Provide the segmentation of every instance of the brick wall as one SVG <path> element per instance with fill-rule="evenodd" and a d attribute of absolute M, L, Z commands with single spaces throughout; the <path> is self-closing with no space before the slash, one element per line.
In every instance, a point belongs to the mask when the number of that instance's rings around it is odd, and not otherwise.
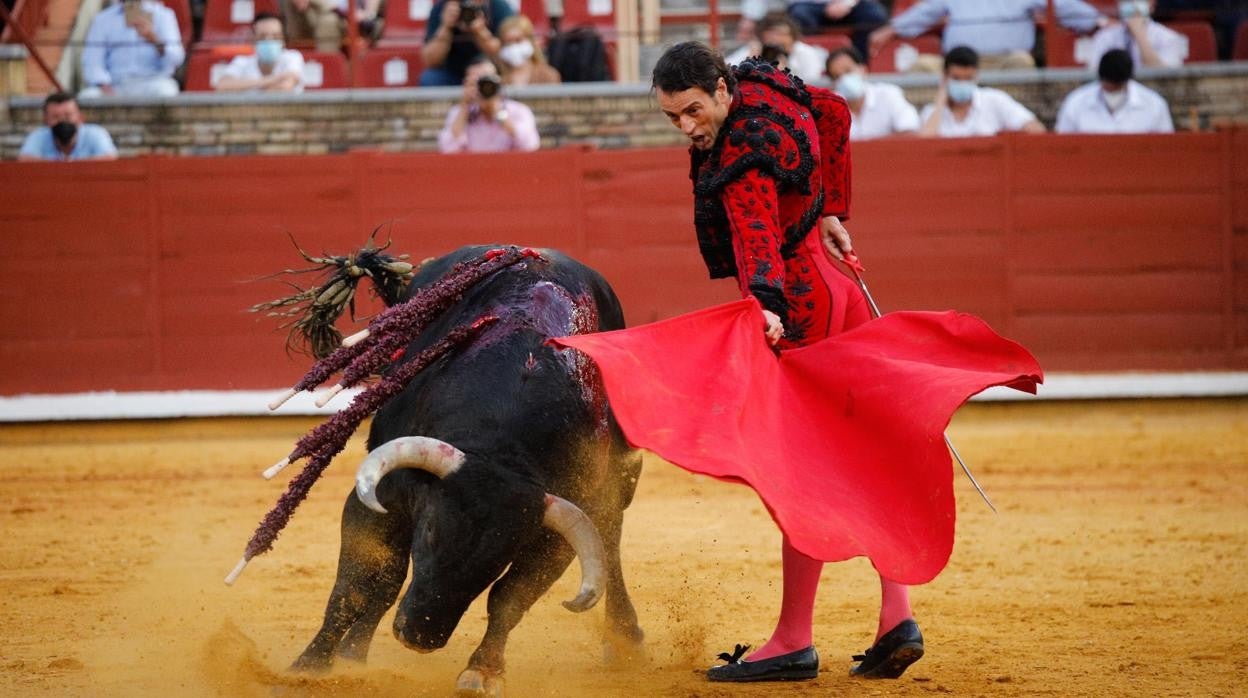
<path fill-rule="evenodd" d="M 107 127 L 124 156 L 147 154 L 206 155 L 253 154 L 319 154 L 364 149 L 391 151 L 426 151 L 436 149 L 436 137 L 448 109 L 458 97 L 458 88 L 441 89 L 325 91 L 296 96 L 188 94 L 166 101 L 109 98 L 83 103 L 89 120 Z M 679 145 L 683 137 L 659 113 L 645 85 L 583 84 L 533 87 L 513 93 L 535 111 L 544 148 L 580 143 L 609 148 Z M 1178 129 L 1206 128 L 1229 122 L 1248 123 L 1248 63 L 1198 65 L 1180 70 L 1142 72 L 1141 81 L 1168 97 Z M 1035 111 L 1042 120 L 1051 125 L 1064 95 L 1091 77 L 1079 69 L 985 75 L 983 83 L 1005 89 Z M 14 97 L 7 100 L 0 115 L 0 159 L 14 159 L 26 134 L 41 123 L 40 98 Z M 902 86 L 913 103 L 923 105 L 935 94 L 934 76 L 904 75 L 886 77 Z"/>

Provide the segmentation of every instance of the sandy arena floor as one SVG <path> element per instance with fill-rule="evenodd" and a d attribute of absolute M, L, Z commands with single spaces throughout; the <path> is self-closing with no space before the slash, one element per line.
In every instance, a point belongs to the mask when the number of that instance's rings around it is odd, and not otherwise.
<path fill-rule="evenodd" d="M 1248 400 L 972 405 L 958 414 L 951 433 L 1002 511 L 994 517 L 959 475 L 960 525 L 953 560 L 939 579 L 912 592 L 929 653 L 898 682 L 861 682 L 848 678 L 849 656 L 870 644 L 878 590 L 868 565 L 860 560 L 829 566 L 824 575 L 815 630 L 825 669 L 818 680 L 800 685 L 743 687 L 706 684 L 699 671 L 736 642 L 760 643 L 766 637 L 779 602 L 778 534 L 749 490 L 695 477 L 651 458 L 625 527 L 625 566 L 647 636 L 649 663 L 633 672 L 605 671 L 600 662 L 601 609 L 577 617 L 557 602 L 574 594 L 575 566 L 512 634 L 507 681 L 512 696 L 931 695 L 1245 695 L 1248 648 Z M 272 552 L 254 561 L 234 589 L 221 584 L 258 521 L 282 490 L 286 476 L 267 483 L 257 473 L 285 453 L 311 420 L 272 418 L 0 427 L 0 696 L 99 696 L 446 695 L 484 628 L 484 605 L 474 605 L 446 649 L 426 656 L 405 650 L 389 635 L 389 617 L 382 622 L 369 665 L 311 679 L 283 673 L 318 625 L 336 567 L 338 511 L 363 448 L 359 438 L 314 490 Z"/>

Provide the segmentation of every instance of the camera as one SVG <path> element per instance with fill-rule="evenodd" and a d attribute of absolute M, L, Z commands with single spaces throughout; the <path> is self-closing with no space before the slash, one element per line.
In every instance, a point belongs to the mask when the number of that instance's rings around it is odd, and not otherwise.
<path fill-rule="evenodd" d="M 766 44 L 763 45 L 760 57 L 765 61 L 774 65 L 778 65 L 783 60 L 787 60 L 788 56 L 788 52 L 781 46 L 776 44 Z"/>
<path fill-rule="evenodd" d="M 458 24 L 463 27 L 468 26 L 484 13 L 484 9 L 482 3 L 477 0 L 460 0 L 460 14 Z"/>
<path fill-rule="evenodd" d="M 477 92 L 482 99 L 491 99 L 499 93 L 502 85 L 501 79 L 497 75 L 487 74 L 479 77 L 477 81 Z"/>

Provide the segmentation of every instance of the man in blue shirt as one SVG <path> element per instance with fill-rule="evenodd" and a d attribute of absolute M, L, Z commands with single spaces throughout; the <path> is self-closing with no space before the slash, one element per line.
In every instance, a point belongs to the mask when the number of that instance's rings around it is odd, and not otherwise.
<path fill-rule="evenodd" d="M 74 97 L 68 93 L 58 92 L 50 95 L 45 100 L 43 110 L 45 126 L 30 133 L 24 142 L 19 154 L 19 160 L 51 160 L 56 161 L 117 159 L 117 151 L 107 131 L 98 125 L 85 123 Z"/>
<path fill-rule="evenodd" d="M 942 50 L 945 54 L 955 47 L 965 46 L 974 50 L 980 57 L 981 67 L 988 70 L 1034 67 L 1035 63 L 1031 54 L 1035 44 L 1036 18 L 1047 8 L 1047 0 L 922 0 L 887 24 L 871 34 L 870 43 L 873 56 L 893 37 L 913 38 L 935 27 L 943 20 Z M 1087 33 L 1104 26 L 1108 21 L 1096 8 L 1080 0 L 1054 0 L 1056 20 L 1065 27 L 1080 33 Z M 939 72 L 943 63 L 937 56 L 931 62 L 916 63 L 916 69 Z"/>
<path fill-rule="evenodd" d="M 129 96 L 160 97 L 175 96 L 180 90 L 172 75 L 186 57 L 175 13 L 157 0 L 123 0 L 101 10 L 94 18 L 87 33 L 82 58 L 83 79 L 87 87 L 80 95 L 86 97 L 115 94 Z"/>
<path fill-rule="evenodd" d="M 421 73 L 420 86 L 460 86 L 463 82 L 467 67 L 482 55 L 497 61 L 501 44 L 497 37 L 501 23 L 514 14 L 507 0 L 439 0 L 431 9 L 422 56 L 426 69 Z"/>

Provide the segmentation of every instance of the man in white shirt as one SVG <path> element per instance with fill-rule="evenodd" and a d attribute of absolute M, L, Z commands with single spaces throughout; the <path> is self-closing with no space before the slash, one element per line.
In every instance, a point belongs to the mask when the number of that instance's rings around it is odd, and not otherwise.
<path fill-rule="evenodd" d="M 1055 131 L 1059 133 L 1171 133 L 1174 129 L 1168 104 L 1161 95 L 1133 80 L 1133 62 L 1126 50 L 1114 49 L 1103 55 L 1098 68 L 1099 82 L 1093 82 L 1077 88 L 1066 97 L 1059 111 Z"/>
<path fill-rule="evenodd" d="M 1003 91 L 978 86 L 978 56 L 973 49 L 963 46 L 950 50 L 944 60 L 944 75 L 935 102 L 926 106 L 920 116 L 920 135 L 926 137 L 957 137 L 990 136 L 1003 132 L 1018 131 L 1029 133 L 1042 133 L 1046 130 L 1033 113 Z"/>
<path fill-rule="evenodd" d="M 235 57 L 218 75 L 213 88 L 219 91 L 267 91 L 301 93 L 304 88 L 303 72 L 304 59 L 298 51 L 286 49 L 282 21 L 277 15 L 262 12 L 256 15 L 252 25 L 254 53 Z"/>
<path fill-rule="evenodd" d="M 1119 22 L 1101 29 L 1092 37 L 1086 63 L 1090 67 L 1098 64 L 1107 52 L 1114 49 L 1126 49 L 1135 63 L 1147 67 L 1178 67 L 1184 64 L 1189 52 L 1189 43 L 1186 37 L 1150 19 L 1156 0 L 1120 0 L 1119 5 Z"/>
<path fill-rule="evenodd" d="M 828 55 L 825 49 L 800 42 L 800 29 L 792 19 L 783 13 L 774 13 L 766 16 L 759 22 L 757 36 L 724 59 L 729 65 L 736 65 L 752 56 L 760 56 L 782 68 L 786 68 L 806 82 L 815 82 L 822 77 Z"/>
<path fill-rule="evenodd" d="M 850 107 L 852 118 L 850 136 L 851 141 L 867 140 L 895 135 L 915 135 L 920 125 L 917 109 L 906 100 L 902 89 L 892 84 L 871 82 L 866 79 L 868 71 L 863 56 L 853 47 L 846 47 L 830 53 L 827 63 L 827 74 L 834 82 L 834 90 L 846 99 Z"/>

